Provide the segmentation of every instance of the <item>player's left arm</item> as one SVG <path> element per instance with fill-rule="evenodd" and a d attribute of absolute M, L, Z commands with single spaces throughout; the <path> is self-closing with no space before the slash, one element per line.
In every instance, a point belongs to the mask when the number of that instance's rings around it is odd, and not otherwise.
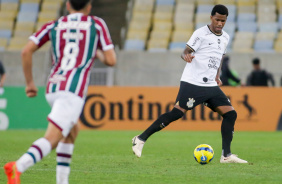
<path fill-rule="evenodd" d="M 116 54 L 114 49 L 113 48 L 105 51 L 103 51 L 99 49 L 97 49 L 96 56 L 101 62 L 108 66 L 114 66 L 116 63 Z"/>
<path fill-rule="evenodd" d="M 34 83 L 32 72 L 32 56 L 34 52 L 38 49 L 38 45 L 37 45 L 32 41 L 30 40 L 24 47 L 21 54 L 23 70 L 26 82 L 26 95 L 29 97 L 35 97 L 37 94 L 38 89 L 37 88 Z"/>
<path fill-rule="evenodd" d="M 217 76 L 216 74 L 215 81 L 217 82 L 218 86 L 221 86 L 222 84 L 222 82 L 220 78 L 220 74 L 222 66 L 223 61 L 223 57 L 222 57 L 220 65 L 217 71 Z"/>

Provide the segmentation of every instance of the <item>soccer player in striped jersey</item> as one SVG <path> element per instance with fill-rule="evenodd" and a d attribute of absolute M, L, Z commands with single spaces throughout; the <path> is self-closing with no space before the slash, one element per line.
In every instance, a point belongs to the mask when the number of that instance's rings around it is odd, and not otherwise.
<path fill-rule="evenodd" d="M 23 69 L 26 81 L 26 95 L 34 98 L 37 94 L 37 89 L 34 83 L 32 73 L 32 54 L 49 40 L 52 42 L 52 54 L 53 66 L 47 83 L 46 92 L 46 99 L 51 107 L 51 111 L 47 118 L 49 122 L 45 135 L 34 142 L 25 154 L 22 155 L 17 161 L 7 163 L 4 167 L 8 180 L 8 184 L 20 184 L 20 175 L 33 165 L 41 160 L 56 148 L 57 157 L 56 176 L 57 184 L 68 184 L 68 180 L 70 172 L 70 164 L 74 146 L 74 142 L 78 133 L 78 128 L 77 121 L 82 111 L 89 81 L 90 69 L 96 56 L 105 64 L 109 66 L 115 65 L 116 61 L 116 57 L 114 49 L 107 26 L 101 18 L 89 15 L 91 8 L 91 0 L 67 0 L 66 5 L 67 9 L 70 14 L 45 24 L 40 30 L 32 35 L 22 52 L 22 61 Z"/>

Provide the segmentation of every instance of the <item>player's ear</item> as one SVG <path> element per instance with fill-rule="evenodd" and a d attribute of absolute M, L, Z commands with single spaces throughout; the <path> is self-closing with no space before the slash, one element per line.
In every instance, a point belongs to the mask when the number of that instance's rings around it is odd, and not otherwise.
<path fill-rule="evenodd" d="M 91 3 L 89 3 L 86 8 L 87 8 L 88 15 L 89 14 L 90 14 L 92 7 Z"/>
<path fill-rule="evenodd" d="M 69 2 L 70 1 L 66 1 L 66 8 L 69 13 L 71 9 L 71 6 Z"/>

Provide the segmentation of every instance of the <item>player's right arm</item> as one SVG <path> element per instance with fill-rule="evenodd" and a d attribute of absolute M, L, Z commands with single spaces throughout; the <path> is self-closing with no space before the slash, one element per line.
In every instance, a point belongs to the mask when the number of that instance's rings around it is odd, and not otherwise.
<path fill-rule="evenodd" d="M 200 46 L 202 41 L 201 38 L 202 33 L 199 29 L 195 31 L 194 32 L 186 44 L 186 46 L 182 54 L 181 53 L 181 58 L 185 61 L 189 63 L 191 63 L 193 59 L 195 56 L 192 55 L 192 53 L 197 51 L 197 50 Z"/>
<path fill-rule="evenodd" d="M 25 46 L 22 51 L 21 55 L 22 59 L 22 62 L 23 70 L 26 82 L 26 95 L 29 97 L 35 97 L 37 94 L 38 89 L 37 88 L 34 83 L 32 72 L 32 56 L 34 52 L 38 49 L 38 47 L 34 42 L 30 40 Z"/>
<path fill-rule="evenodd" d="M 22 62 L 23 70 L 26 82 L 26 95 L 29 97 L 35 97 L 37 94 L 38 89 L 37 88 L 34 83 L 34 82 L 32 74 L 32 57 L 33 53 L 37 50 L 49 40 L 50 40 L 49 36 L 49 32 L 54 26 L 54 21 L 51 21 L 42 26 L 40 30 L 39 30 L 31 36 L 28 38 L 30 39 L 26 45 L 24 47 L 22 51 L 21 58 L 22 56 Z"/>
<path fill-rule="evenodd" d="M 181 58 L 185 61 L 189 63 L 191 63 L 193 58 L 196 56 L 192 56 L 193 51 L 187 44 L 186 46 L 182 54 L 181 53 Z"/>

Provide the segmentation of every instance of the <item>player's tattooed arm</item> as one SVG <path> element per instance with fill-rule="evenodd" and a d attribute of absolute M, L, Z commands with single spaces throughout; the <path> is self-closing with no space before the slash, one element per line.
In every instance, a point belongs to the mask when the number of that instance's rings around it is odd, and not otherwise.
<path fill-rule="evenodd" d="M 185 61 L 189 63 L 191 63 L 193 59 L 195 56 L 192 56 L 193 51 L 194 52 L 192 48 L 190 48 L 187 44 L 186 46 L 182 54 L 181 53 L 181 58 Z"/>

